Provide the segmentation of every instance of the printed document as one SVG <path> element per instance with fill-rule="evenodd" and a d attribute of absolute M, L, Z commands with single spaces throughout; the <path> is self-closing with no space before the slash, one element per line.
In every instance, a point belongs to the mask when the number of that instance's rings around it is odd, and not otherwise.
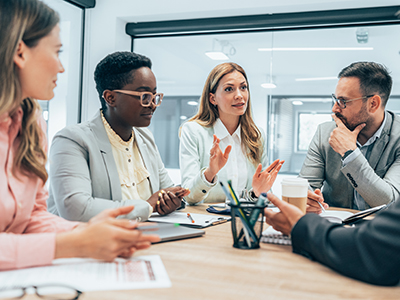
<path fill-rule="evenodd" d="M 53 261 L 53 265 L 0 272 L 0 289 L 6 289 L 12 287 L 53 284 L 63 284 L 68 285 L 82 291 L 115 290 L 162 288 L 170 287 L 171 283 L 168 276 L 161 259 L 159 255 L 151 255 L 149 256 L 141 256 L 124 259 L 117 258 L 112 262 L 107 262 L 91 259 L 81 259 L 77 258 L 65 259 L 58 259 Z"/>

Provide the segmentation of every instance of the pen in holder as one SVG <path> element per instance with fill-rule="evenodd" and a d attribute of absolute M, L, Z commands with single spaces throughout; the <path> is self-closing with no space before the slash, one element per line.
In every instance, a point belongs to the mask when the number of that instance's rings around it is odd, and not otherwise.
<path fill-rule="evenodd" d="M 260 201 L 257 201 L 257 203 L 248 202 L 244 203 L 237 203 L 239 204 L 230 203 L 231 209 L 231 226 L 233 238 L 234 242 L 233 247 L 243 249 L 256 249 L 260 247 L 259 244 L 262 233 L 263 227 L 263 223 L 264 209 L 266 205 Z"/>

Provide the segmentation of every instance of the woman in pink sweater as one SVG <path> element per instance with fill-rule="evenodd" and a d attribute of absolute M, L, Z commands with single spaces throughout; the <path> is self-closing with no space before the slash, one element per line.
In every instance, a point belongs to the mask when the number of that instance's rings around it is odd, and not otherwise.
<path fill-rule="evenodd" d="M 59 18 L 57 13 L 38 0 L 0 0 L 0 158 L 0 270 L 20 268 L 50 264 L 54 258 L 77 257 L 89 257 L 111 261 L 117 256 L 130 257 L 135 250 L 149 247 L 150 243 L 158 240 L 157 236 L 144 236 L 136 229 L 138 223 L 114 218 L 129 213 L 134 206 L 105 211 L 93 218 L 87 223 L 70 222 L 46 212 L 46 199 L 48 194 L 44 185 L 47 179 L 47 173 L 45 168 L 46 156 L 46 138 L 44 134 L 39 105 L 35 99 L 49 100 L 53 97 L 58 73 L 65 72 L 58 55 L 62 46 L 59 35 Z"/>

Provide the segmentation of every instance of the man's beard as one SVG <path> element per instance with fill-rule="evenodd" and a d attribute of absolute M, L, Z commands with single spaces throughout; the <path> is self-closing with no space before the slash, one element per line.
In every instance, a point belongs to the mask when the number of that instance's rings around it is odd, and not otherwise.
<path fill-rule="evenodd" d="M 365 130 L 368 126 L 369 128 L 369 118 L 365 107 L 363 107 L 361 111 L 358 114 L 357 118 L 357 122 L 354 124 L 349 124 L 347 118 L 345 118 L 342 114 L 338 113 L 335 113 L 336 117 L 340 119 L 343 123 L 350 131 L 354 131 L 355 128 L 359 125 L 364 123 L 367 125 L 361 130 Z"/>

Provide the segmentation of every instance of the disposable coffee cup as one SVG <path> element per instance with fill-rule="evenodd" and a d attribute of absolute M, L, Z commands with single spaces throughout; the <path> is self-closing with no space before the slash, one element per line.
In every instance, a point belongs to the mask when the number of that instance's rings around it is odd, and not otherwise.
<path fill-rule="evenodd" d="M 284 178 L 281 183 L 282 187 L 282 200 L 283 200 L 297 207 L 304 213 L 306 212 L 307 201 L 308 187 L 308 180 L 301 178 Z"/>

